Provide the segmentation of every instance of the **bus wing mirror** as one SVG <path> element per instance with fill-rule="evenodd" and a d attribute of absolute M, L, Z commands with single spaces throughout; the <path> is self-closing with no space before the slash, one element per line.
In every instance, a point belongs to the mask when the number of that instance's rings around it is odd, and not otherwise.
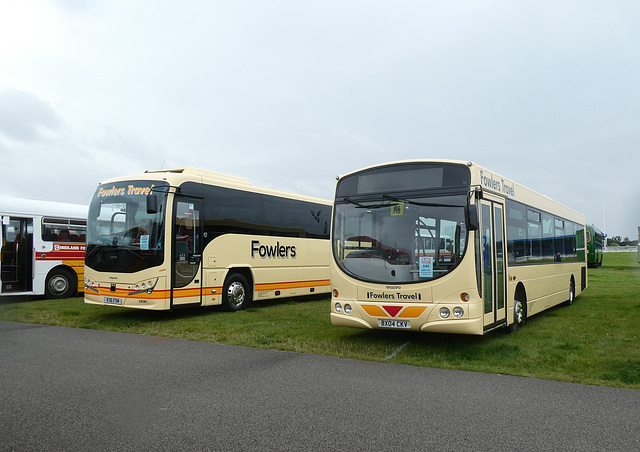
<path fill-rule="evenodd" d="M 158 213 L 158 199 L 157 195 L 152 193 L 152 194 L 147 195 L 146 202 L 146 206 L 147 214 L 154 214 Z"/>
<path fill-rule="evenodd" d="M 475 231 L 479 229 L 479 224 L 478 213 L 476 205 L 469 205 L 467 209 L 467 229 L 470 231 Z"/>

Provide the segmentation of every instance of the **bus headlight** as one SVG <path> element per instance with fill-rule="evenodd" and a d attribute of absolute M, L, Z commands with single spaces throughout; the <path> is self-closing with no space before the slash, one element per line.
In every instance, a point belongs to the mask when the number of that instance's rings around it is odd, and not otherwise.
<path fill-rule="evenodd" d="M 352 312 L 352 308 L 351 305 L 347 304 L 344 307 L 344 311 L 346 314 L 350 314 Z"/>
<path fill-rule="evenodd" d="M 444 319 L 446 319 L 450 317 L 450 310 L 446 307 L 442 307 L 440 310 L 440 317 Z"/>
<path fill-rule="evenodd" d="M 453 309 L 453 313 L 454 317 L 459 318 L 463 317 L 464 313 L 464 310 L 460 307 L 456 307 Z"/>
<path fill-rule="evenodd" d="M 340 303 L 336 303 L 334 307 L 336 312 L 342 312 L 342 307 Z"/>

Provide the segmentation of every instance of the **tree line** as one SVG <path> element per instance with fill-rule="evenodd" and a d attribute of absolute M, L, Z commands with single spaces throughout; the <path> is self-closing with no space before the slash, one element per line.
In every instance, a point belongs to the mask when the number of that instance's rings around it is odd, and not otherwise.
<path fill-rule="evenodd" d="M 613 236 L 609 238 L 607 238 L 607 246 L 637 246 L 638 244 L 638 240 L 632 240 L 627 237 L 622 238 L 621 236 Z"/>

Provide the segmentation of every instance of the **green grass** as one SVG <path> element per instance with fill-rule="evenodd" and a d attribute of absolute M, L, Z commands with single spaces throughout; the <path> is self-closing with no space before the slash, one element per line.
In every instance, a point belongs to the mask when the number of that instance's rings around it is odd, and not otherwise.
<path fill-rule="evenodd" d="M 640 389 L 640 264 L 636 263 L 636 253 L 608 253 L 601 268 L 589 269 L 589 288 L 569 307 L 557 307 L 530 318 L 516 334 L 508 335 L 496 332 L 482 337 L 355 329 L 332 326 L 329 319 L 329 301 L 328 296 L 257 303 L 250 309 L 237 313 L 226 313 L 217 308 L 199 308 L 166 312 L 141 311 L 83 304 L 82 297 L 63 300 L 45 300 L 3 299 L 0 303 L 0 320 L 95 329 L 247 346 L 432 367 L 524 376 L 588 384 Z"/>

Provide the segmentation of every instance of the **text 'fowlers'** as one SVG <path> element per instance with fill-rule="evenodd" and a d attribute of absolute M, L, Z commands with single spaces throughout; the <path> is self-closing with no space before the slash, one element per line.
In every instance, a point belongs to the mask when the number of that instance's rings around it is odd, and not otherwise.
<path fill-rule="evenodd" d="M 280 245 L 279 241 L 274 245 L 263 245 L 257 240 L 253 240 L 251 243 L 251 257 L 255 258 L 257 253 L 260 258 L 274 258 L 279 259 L 296 258 L 296 247 L 288 245 Z"/>

